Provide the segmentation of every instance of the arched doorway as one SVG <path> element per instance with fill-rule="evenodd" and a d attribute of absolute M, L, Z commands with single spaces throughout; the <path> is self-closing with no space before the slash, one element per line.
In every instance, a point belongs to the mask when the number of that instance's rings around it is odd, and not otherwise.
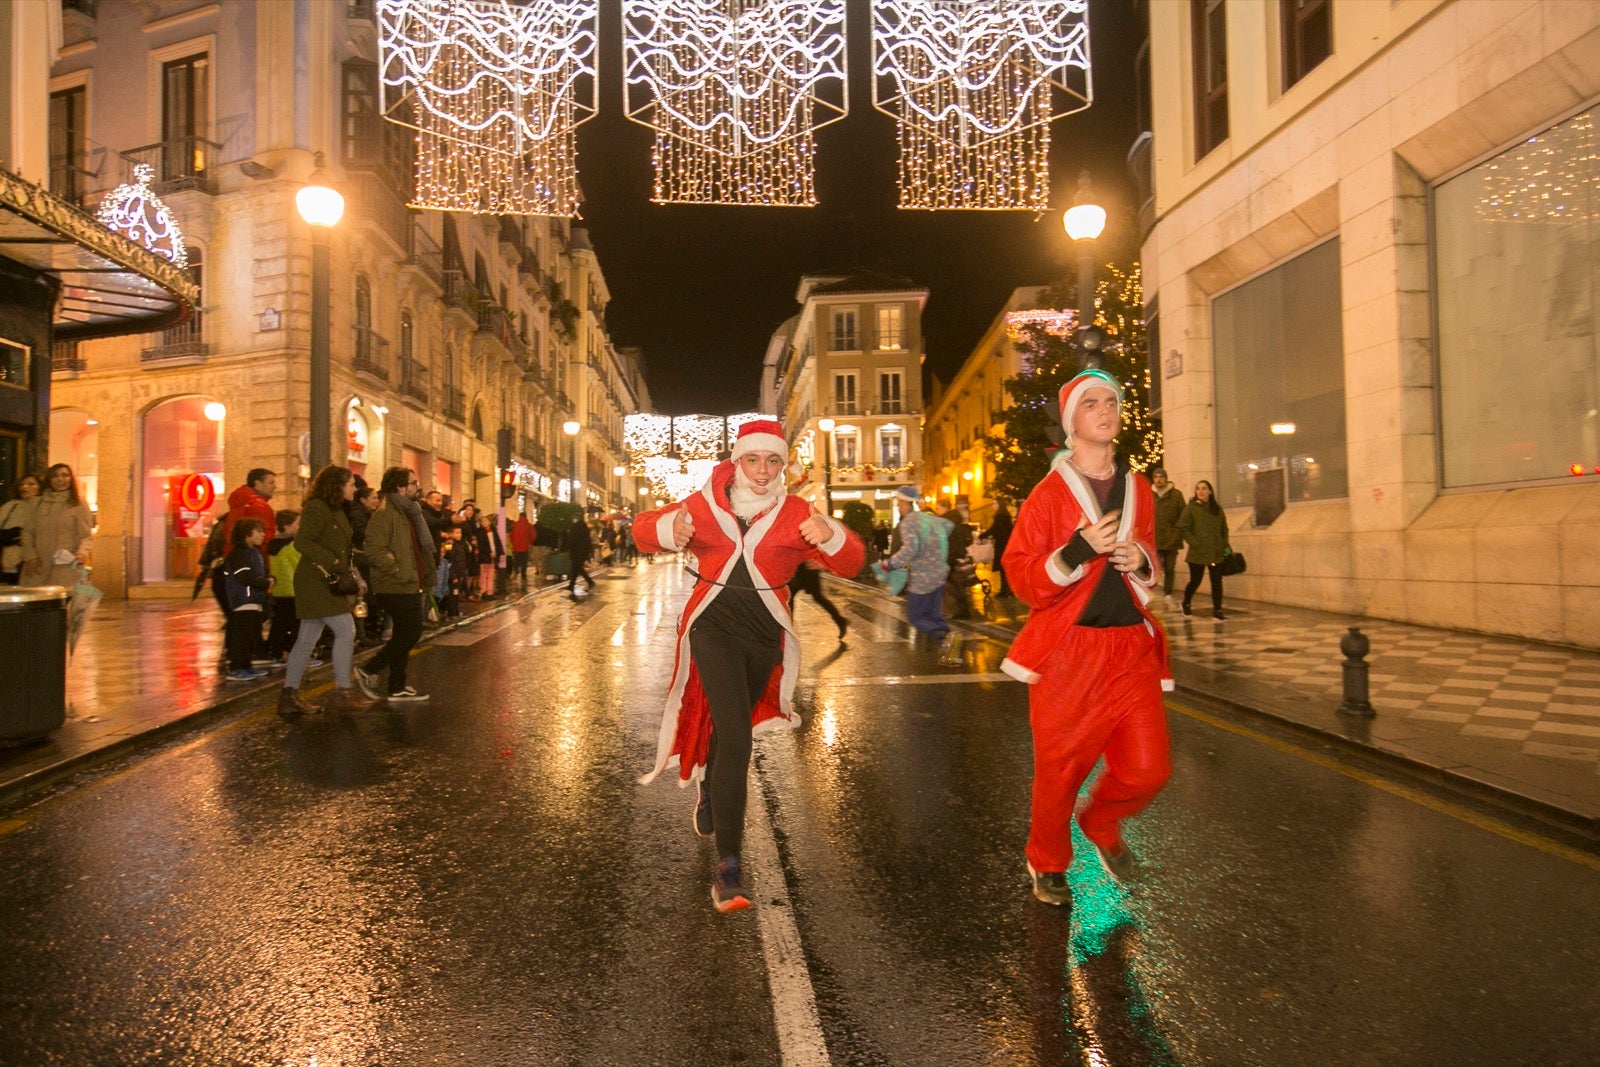
<path fill-rule="evenodd" d="M 347 406 L 346 425 L 346 440 L 347 444 L 345 465 L 355 474 L 365 477 L 370 460 L 372 441 L 372 428 L 367 415 L 360 404 L 359 400 L 354 400 Z"/>
<path fill-rule="evenodd" d="M 66 463 L 71 467 L 77 479 L 80 492 L 91 511 L 99 513 L 98 470 L 99 422 L 81 409 L 53 409 L 50 415 L 49 464 Z"/>
<path fill-rule="evenodd" d="M 142 426 L 141 564 L 144 582 L 196 577 L 198 560 L 212 526 L 226 512 L 223 431 L 227 411 L 223 404 L 207 396 L 191 396 L 162 401 L 143 414 Z"/>

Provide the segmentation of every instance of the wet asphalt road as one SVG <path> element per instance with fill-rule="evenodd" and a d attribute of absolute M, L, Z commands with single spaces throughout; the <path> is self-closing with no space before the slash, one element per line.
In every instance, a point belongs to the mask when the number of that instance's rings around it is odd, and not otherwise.
<path fill-rule="evenodd" d="M 1600 1064 L 1600 871 L 1533 840 L 1517 842 L 1340 770 L 1251 726 L 1241 732 L 1174 701 L 1174 780 L 1127 836 L 1147 862 L 1143 881 L 1126 892 L 1080 861 L 1071 874 L 1077 899 L 1069 913 L 1033 901 L 1022 869 L 1030 769 L 1025 687 L 996 676 L 1000 645 L 972 643 L 963 672 L 940 671 L 881 599 L 844 596 L 853 630 L 841 649 L 820 609 L 803 601 L 805 730 L 759 739 L 749 862 L 757 908 L 719 917 L 708 902 L 712 849 L 689 832 L 689 792 L 633 781 L 649 765 L 685 581 L 666 561 L 605 577 L 587 602 L 541 598 L 436 640 L 414 660 L 412 683 L 435 694 L 432 704 L 284 723 L 268 709 L 166 748 L 0 822 L 0 1063 L 9 1064 L 1096 1064 Z M 775 838 L 775 859 L 752 855 Z"/>

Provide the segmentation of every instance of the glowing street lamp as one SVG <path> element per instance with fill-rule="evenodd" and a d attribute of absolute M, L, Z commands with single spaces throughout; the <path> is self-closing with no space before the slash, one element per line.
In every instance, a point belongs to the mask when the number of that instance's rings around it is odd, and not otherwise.
<path fill-rule="evenodd" d="M 824 484 L 825 514 L 831 517 L 833 513 L 831 491 L 831 437 L 836 424 L 834 419 L 825 417 L 818 420 L 818 428 L 822 434 L 824 449 Z"/>
<path fill-rule="evenodd" d="M 1103 232 L 1107 216 L 1105 209 L 1096 203 L 1088 170 L 1080 173 L 1079 185 L 1073 204 L 1063 215 L 1063 227 L 1078 249 L 1078 320 L 1077 341 L 1079 370 L 1100 365 L 1099 350 L 1103 342 L 1103 335 L 1094 325 L 1094 282 L 1095 274 L 1094 243 Z"/>
<path fill-rule="evenodd" d="M 563 431 L 569 438 L 570 473 L 568 482 L 569 488 L 569 502 L 577 503 L 576 472 L 576 439 L 582 425 L 576 420 L 568 420 L 563 423 Z"/>
<path fill-rule="evenodd" d="M 344 198 L 332 184 L 332 177 L 325 168 L 323 153 L 317 152 L 314 157 L 315 167 L 306 184 L 296 192 L 296 205 L 301 218 L 311 226 L 312 244 L 310 369 L 310 390 L 309 465 L 313 473 L 328 464 L 331 458 L 331 360 L 329 334 L 330 330 L 330 229 L 340 221 L 344 210 Z"/>

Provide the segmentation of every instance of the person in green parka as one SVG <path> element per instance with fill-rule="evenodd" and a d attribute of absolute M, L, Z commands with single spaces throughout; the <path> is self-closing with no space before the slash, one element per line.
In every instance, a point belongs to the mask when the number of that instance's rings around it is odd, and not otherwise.
<path fill-rule="evenodd" d="M 327 576 L 351 569 L 353 561 L 352 530 L 344 505 L 354 497 L 356 486 L 352 472 L 344 466 L 330 465 L 317 472 L 306 499 L 293 547 L 302 554 L 294 575 L 295 605 L 300 624 L 296 642 L 290 654 L 278 711 L 290 715 L 322 710 L 318 705 L 300 695 L 299 688 L 318 640 L 325 627 L 334 634 L 333 659 L 336 688 L 332 707 L 344 709 L 366 709 L 378 704 L 353 687 L 352 676 L 355 624 L 349 599 L 332 591 Z"/>
<path fill-rule="evenodd" d="M 1177 528 L 1178 521 L 1187 505 L 1180 492 L 1172 485 L 1164 468 L 1154 466 L 1149 472 L 1155 503 L 1155 544 L 1161 562 L 1163 594 L 1169 603 L 1172 596 L 1177 568 L 1178 550 L 1183 547 L 1183 539 Z"/>
<path fill-rule="evenodd" d="M 1222 576 L 1218 566 L 1228 551 L 1229 532 L 1225 513 L 1216 502 L 1214 488 L 1207 480 L 1199 480 L 1196 486 L 1194 498 L 1186 505 L 1178 520 L 1177 529 L 1187 547 L 1185 561 L 1189 567 L 1190 579 L 1183 592 L 1182 611 L 1185 616 L 1192 615 L 1191 602 L 1204 574 L 1208 574 L 1213 607 L 1212 616 L 1219 620 L 1224 618 L 1222 607 Z"/>

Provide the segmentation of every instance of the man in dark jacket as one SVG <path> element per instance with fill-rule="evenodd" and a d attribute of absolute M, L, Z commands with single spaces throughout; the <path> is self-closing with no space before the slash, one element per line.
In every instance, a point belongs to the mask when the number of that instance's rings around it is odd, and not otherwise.
<path fill-rule="evenodd" d="M 1155 467 L 1150 470 L 1151 485 L 1155 498 L 1156 546 L 1163 570 L 1163 594 L 1169 601 L 1172 597 L 1179 549 L 1183 547 L 1183 539 L 1177 528 L 1178 520 L 1186 505 L 1181 493 L 1173 488 L 1163 467 Z"/>
<path fill-rule="evenodd" d="M 1009 596 L 1002 560 L 1012 532 L 1013 519 L 1004 502 L 997 504 L 993 519 L 989 528 L 980 536 L 993 542 L 994 550 L 991 570 L 998 580 L 996 596 Z"/>
<path fill-rule="evenodd" d="M 572 524 L 565 536 L 565 549 L 570 556 L 569 587 L 569 595 L 576 599 L 576 584 L 580 575 L 591 592 L 594 584 L 586 569 L 586 564 L 593 556 L 593 541 L 586 522 L 580 518 Z"/>

